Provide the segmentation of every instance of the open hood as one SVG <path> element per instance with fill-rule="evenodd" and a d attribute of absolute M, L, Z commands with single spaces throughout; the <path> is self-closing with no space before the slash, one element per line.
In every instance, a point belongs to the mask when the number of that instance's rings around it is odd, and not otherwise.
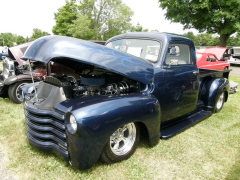
<path fill-rule="evenodd" d="M 29 63 L 21 59 L 23 56 L 25 52 L 28 47 L 32 42 L 28 42 L 26 43 L 12 47 L 8 49 L 8 53 L 10 58 L 17 61 L 20 64 L 18 65 L 23 65 Z"/>
<path fill-rule="evenodd" d="M 218 59 L 219 60 L 221 60 L 222 59 L 225 52 L 227 48 L 221 47 L 208 47 L 210 48 L 206 48 L 204 51 L 204 53 L 210 53 L 215 55 Z"/>
<path fill-rule="evenodd" d="M 153 65 L 149 62 L 126 53 L 121 52 L 92 42 L 78 39 L 70 37 L 60 36 L 46 36 L 36 40 L 29 46 L 22 59 L 27 60 L 29 59 L 42 62 L 47 63 L 52 60 L 60 58 L 62 59 L 66 58 L 66 62 L 67 61 L 71 60 L 92 65 L 114 72 L 125 76 L 134 80 L 136 80 L 145 84 L 149 84 L 152 82 L 153 74 Z"/>

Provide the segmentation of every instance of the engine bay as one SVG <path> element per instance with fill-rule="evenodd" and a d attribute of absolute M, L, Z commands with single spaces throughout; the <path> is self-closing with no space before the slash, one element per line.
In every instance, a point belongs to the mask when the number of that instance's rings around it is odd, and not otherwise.
<path fill-rule="evenodd" d="M 52 70 L 50 76 L 47 76 L 44 81 L 46 83 L 58 86 L 63 87 L 64 93 L 67 99 L 70 99 L 80 97 L 85 97 L 101 95 L 121 94 L 130 93 L 135 93 L 140 92 L 141 87 L 141 83 L 123 76 L 113 72 L 93 66 L 84 64 L 77 64 L 75 70 L 52 62 L 52 66 L 57 66 L 57 68 L 51 68 Z M 58 71 L 61 70 L 61 72 Z"/>

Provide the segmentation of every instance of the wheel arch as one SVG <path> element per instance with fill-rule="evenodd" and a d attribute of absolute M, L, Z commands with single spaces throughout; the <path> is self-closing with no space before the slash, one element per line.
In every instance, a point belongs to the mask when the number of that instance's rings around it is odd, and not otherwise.
<path fill-rule="evenodd" d="M 201 92 L 200 96 L 200 100 L 202 100 L 204 104 L 204 107 L 205 109 L 213 112 L 215 107 L 216 101 L 219 95 L 224 92 L 225 98 L 225 103 L 228 99 L 228 95 L 229 89 L 230 87 L 229 82 L 227 78 L 219 77 L 213 77 L 213 78 L 206 80 L 206 81 L 203 86 Z"/>

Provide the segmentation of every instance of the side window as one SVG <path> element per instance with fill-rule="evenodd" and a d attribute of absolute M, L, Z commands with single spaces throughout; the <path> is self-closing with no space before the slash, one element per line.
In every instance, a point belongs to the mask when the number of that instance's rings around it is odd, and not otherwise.
<path fill-rule="evenodd" d="M 218 61 L 217 60 L 217 58 L 213 55 L 209 55 L 207 59 L 207 61 L 214 62 Z"/>
<path fill-rule="evenodd" d="M 192 64 L 190 53 L 190 47 L 188 45 L 184 44 L 171 44 L 168 49 L 168 53 L 165 62 L 165 64 L 170 65 L 170 64 L 173 65 L 190 64 Z"/>

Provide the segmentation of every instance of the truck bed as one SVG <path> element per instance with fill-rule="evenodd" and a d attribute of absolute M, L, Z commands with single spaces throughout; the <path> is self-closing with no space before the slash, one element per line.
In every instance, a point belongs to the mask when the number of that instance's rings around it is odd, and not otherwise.
<path fill-rule="evenodd" d="M 228 78 L 229 76 L 229 74 L 231 70 L 232 69 L 228 70 L 221 71 L 217 70 L 205 69 L 199 68 L 199 72 L 200 78 L 207 77 L 207 76 L 216 77 L 223 77 Z"/>

